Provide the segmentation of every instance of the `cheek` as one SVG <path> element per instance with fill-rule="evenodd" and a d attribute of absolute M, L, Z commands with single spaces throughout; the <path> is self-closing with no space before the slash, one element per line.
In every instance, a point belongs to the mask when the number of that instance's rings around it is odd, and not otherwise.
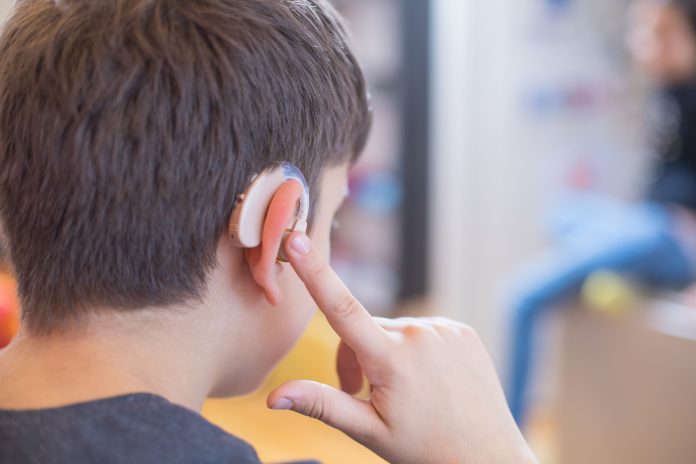
<path fill-rule="evenodd" d="M 283 290 L 284 300 L 278 308 L 269 308 L 269 320 L 265 321 L 270 328 L 269 333 L 274 333 L 274 341 L 272 345 L 271 362 L 275 363 L 287 353 L 301 336 L 309 323 L 317 308 L 314 302 L 308 293 L 304 285 L 291 268 L 289 264 L 285 264 L 279 279 L 279 285 Z M 326 221 L 318 221 L 309 233 L 314 245 L 328 261 L 330 253 L 330 225 L 325 224 Z"/>
<path fill-rule="evenodd" d="M 331 236 L 331 224 L 327 224 L 323 223 L 319 223 L 310 231 L 309 236 L 315 247 L 326 260 L 330 260 Z"/>
<path fill-rule="evenodd" d="M 276 333 L 282 332 L 285 338 L 283 349 L 289 349 L 297 340 L 305 330 L 317 308 L 315 303 L 307 291 L 304 285 L 289 265 L 286 264 L 280 277 L 280 284 L 284 294 L 284 301 L 278 311 L 283 314 L 280 318 L 276 318 L 281 330 L 276 331 Z M 309 235 L 314 245 L 326 260 L 330 258 L 330 226 L 323 224 L 318 224 L 312 230 Z"/>
<path fill-rule="evenodd" d="M 288 264 L 286 264 L 280 277 L 280 283 L 284 295 L 284 299 L 280 306 L 271 310 L 274 318 L 273 324 L 278 328 L 273 333 L 281 334 L 282 344 L 281 349 L 287 352 L 304 331 L 316 309 L 316 305 L 303 284 Z"/>

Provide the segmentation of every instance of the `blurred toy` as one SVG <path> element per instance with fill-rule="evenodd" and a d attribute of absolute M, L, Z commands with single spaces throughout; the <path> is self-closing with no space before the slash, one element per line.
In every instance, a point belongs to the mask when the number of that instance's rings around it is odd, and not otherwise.
<path fill-rule="evenodd" d="M 12 277 L 0 271 L 0 348 L 7 346 L 18 330 L 19 326 L 18 301 L 17 294 L 16 283 Z"/>
<path fill-rule="evenodd" d="M 638 295 L 632 284 L 626 279 L 617 273 L 605 270 L 601 270 L 591 274 L 585 281 L 582 288 L 581 295 L 583 302 L 592 310 L 613 316 L 622 316 L 631 312 L 636 305 L 638 299 Z"/>

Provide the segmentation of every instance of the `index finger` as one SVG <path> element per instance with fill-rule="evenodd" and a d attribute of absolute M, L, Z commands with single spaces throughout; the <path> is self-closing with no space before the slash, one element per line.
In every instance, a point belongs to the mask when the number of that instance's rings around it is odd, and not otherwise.
<path fill-rule="evenodd" d="M 385 331 L 375 322 L 367 311 L 353 295 L 313 245 L 305 233 L 295 232 L 288 237 L 285 244 L 286 254 L 290 263 L 323 313 L 334 330 L 345 343 L 359 356 L 381 356 L 385 351 L 389 339 Z"/>

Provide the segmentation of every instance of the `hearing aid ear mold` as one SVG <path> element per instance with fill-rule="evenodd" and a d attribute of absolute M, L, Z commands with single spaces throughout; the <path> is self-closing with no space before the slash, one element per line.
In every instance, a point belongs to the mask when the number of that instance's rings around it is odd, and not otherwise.
<path fill-rule="evenodd" d="M 279 188 L 288 180 L 292 180 L 301 184 L 303 192 L 298 204 L 293 220 L 288 226 L 286 234 L 295 231 L 306 232 L 309 207 L 309 187 L 303 174 L 297 167 L 288 162 L 278 162 L 270 166 L 252 178 L 251 182 L 244 192 L 238 196 L 229 223 L 229 236 L 236 246 L 244 248 L 252 248 L 260 246 L 265 216 L 272 199 Z M 282 248 L 279 260 L 283 261 Z"/>

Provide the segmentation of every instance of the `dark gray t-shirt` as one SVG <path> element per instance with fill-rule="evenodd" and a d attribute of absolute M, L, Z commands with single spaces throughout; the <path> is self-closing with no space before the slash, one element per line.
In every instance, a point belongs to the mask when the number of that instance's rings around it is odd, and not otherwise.
<path fill-rule="evenodd" d="M 152 394 L 138 393 L 54 408 L 33 410 L 0 410 L 0 463 L 25 464 L 81 463 L 120 464 L 162 463 L 176 464 L 181 463 L 236 463 L 243 464 L 260 462 L 255 450 L 247 443 L 227 433 L 194 412 L 173 404 L 161 397 Z"/>

